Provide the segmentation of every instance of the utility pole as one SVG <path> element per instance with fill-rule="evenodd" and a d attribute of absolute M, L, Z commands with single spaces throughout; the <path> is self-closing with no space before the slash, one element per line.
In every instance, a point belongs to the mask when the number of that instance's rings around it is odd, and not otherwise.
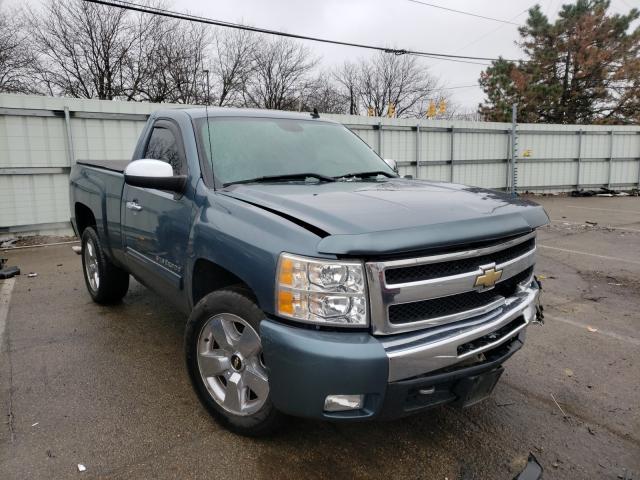
<path fill-rule="evenodd" d="M 511 180 L 510 191 L 512 196 L 517 196 L 517 157 L 518 153 L 517 146 L 517 135 L 516 131 L 517 123 L 517 104 L 514 103 L 512 106 L 512 115 L 511 138 Z"/>

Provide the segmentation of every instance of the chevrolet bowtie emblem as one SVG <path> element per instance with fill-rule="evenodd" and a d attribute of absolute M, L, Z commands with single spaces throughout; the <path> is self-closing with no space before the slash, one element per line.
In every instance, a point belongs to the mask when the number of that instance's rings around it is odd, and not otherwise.
<path fill-rule="evenodd" d="M 494 286 L 500 279 L 502 275 L 502 270 L 496 270 L 495 266 L 487 268 L 486 267 L 482 268 L 483 272 L 482 274 L 476 277 L 475 287 L 489 288 Z"/>

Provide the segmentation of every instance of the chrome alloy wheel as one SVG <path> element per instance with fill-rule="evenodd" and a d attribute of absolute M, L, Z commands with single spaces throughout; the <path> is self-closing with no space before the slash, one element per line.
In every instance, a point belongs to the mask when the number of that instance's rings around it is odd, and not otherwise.
<path fill-rule="evenodd" d="M 88 240 L 85 244 L 84 249 L 84 253 L 85 273 L 91 289 L 92 291 L 97 292 L 100 284 L 100 280 L 96 248 L 92 240 Z"/>
<path fill-rule="evenodd" d="M 244 416 L 253 414 L 260 410 L 268 396 L 269 390 L 267 375 L 263 359 L 260 337 L 250 324 L 234 314 L 224 313 L 213 316 L 204 324 L 198 337 L 197 362 L 200 375 L 210 395 L 223 409 L 235 415 Z"/>

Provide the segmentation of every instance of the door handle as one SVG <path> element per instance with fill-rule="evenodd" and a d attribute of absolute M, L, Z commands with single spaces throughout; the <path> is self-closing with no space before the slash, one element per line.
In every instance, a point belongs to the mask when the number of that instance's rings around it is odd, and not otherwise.
<path fill-rule="evenodd" d="M 135 201 L 129 201 L 127 202 L 126 203 L 126 208 L 135 211 L 140 211 L 144 208 Z"/>

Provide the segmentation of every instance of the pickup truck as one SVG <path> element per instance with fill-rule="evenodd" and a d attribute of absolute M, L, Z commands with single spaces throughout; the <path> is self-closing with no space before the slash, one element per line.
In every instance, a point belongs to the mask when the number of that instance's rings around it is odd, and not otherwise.
<path fill-rule="evenodd" d="M 527 326 L 538 319 L 540 284 L 534 276 L 537 228 L 549 222 L 541 206 L 500 192 L 461 185 L 399 177 L 394 168 L 345 126 L 311 114 L 236 109 L 188 108 L 158 111 L 150 116 L 129 162 L 79 161 L 70 174 L 70 203 L 73 228 L 82 240 L 81 255 L 86 288 L 95 302 L 105 305 L 120 301 L 127 293 L 130 275 L 188 314 L 184 339 L 186 367 L 197 396 L 209 413 L 230 430 L 246 435 L 261 435 L 273 431 L 287 415 L 342 421 L 396 418 L 448 403 L 466 408 L 489 396 L 503 370 L 502 364 L 523 346 Z"/>

